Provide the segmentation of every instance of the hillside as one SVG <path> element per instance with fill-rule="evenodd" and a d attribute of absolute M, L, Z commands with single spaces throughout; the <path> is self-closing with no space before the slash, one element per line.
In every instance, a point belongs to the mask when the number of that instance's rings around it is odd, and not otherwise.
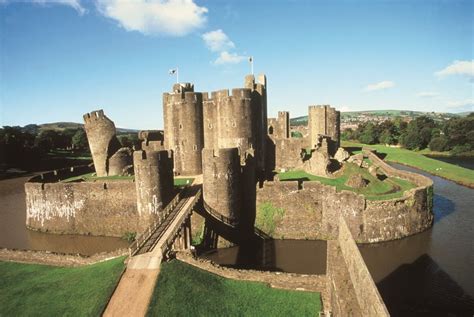
<path fill-rule="evenodd" d="M 36 125 L 38 124 L 30 124 L 23 127 L 23 130 L 33 133 L 38 133 L 42 131 L 48 130 L 63 131 L 67 129 L 74 129 L 83 128 L 84 125 L 80 123 L 68 122 L 56 122 L 52 123 L 47 123 Z M 135 133 L 140 130 L 132 129 L 120 128 L 116 128 L 117 133 Z"/>
<path fill-rule="evenodd" d="M 460 117 L 465 116 L 469 114 L 469 112 L 461 113 L 457 114 L 453 113 L 427 112 L 404 110 L 372 110 L 368 111 L 361 111 L 345 112 L 341 112 L 341 122 L 346 122 L 369 121 L 371 120 L 378 121 L 400 117 L 412 119 L 421 116 L 427 116 L 432 118 L 435 120 L 443 120 L 456 117 Z M 289 123 L 294 126 L 307 124 L 307 116 L 302 116 L 300 117 L 292 118 Z"/>

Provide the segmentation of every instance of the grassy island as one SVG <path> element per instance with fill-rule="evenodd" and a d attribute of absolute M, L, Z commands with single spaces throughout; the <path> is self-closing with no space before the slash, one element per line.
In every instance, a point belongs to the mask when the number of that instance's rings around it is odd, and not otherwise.
<path fill-rule="evenodd" d="M 474 188 L 474 171 L 469 169 L 430 158 L 423 155 L 422 152 L 418 152 L 396 147 L 390 147 L 383 145 L 369 145 L 358 143 L 343 141 L 342 146 L 346 148 L 360 148 L 364 146 L 370 147 L 376 149 L 378 153 L 385 155 L 384 160 L 414 167 L 430 173 L 469 187 Z"/>
<path fill-rule="evenodd" d="M 278 174 L 279 179 L 282 181 L 298 180 L 307 181 L 317 181 L 323 184 L 335 186 L 337 191 L 345 190 L 352 191 L 363 195 L 370 200 L 383 200 L 402 197 L 404 192 L 416 186 L 410 182 L 401 178 L 391 177 L 381 180 L 370 174 L 366 168 L 361 168 L 353 163 L 346 163 L 343 169 L 335 174 L 335 178 L 330 178 L 313 175 L 300 170 L 290 171 Z M 346 185 L 347 179 L 356 173 L 361 174 L 363 178 L 369 181 L 368 186 L 358 189 Z M 372 163 L 368 160 L 365 160 L 369 165 Z"/>
<path fill-rule="evenodd" d="M 271 288 L 263 283 L 233 280 L 224 278 L 176 260 L 169 262 L 162 263 L 161 270 L 147 315 L 152 316 L 314 316 L 321 310 L 320 294 L 314 292 L 292 291 Z"/>

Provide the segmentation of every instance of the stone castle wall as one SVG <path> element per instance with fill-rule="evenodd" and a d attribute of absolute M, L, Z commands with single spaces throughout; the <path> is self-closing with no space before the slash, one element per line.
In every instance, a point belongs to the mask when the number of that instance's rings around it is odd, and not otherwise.
<path fill-rule="evenodd" d="M 49 172 L 32 178 L 25 185 L 27 210 L 26 225 L 35 230 L 66 234 L 77 234 L 120 237 L 127 232 L 136 232 L 140 230 L 136 199 L 135 186 L 134 182 L 130 181 L 73 182 L 63 183 L 57 181 L 93 171 L 91 167 L 82 167 Z"/>
<path fill-rule="evenodd" d="M 285 213 L 280 223 L 276 226 L 274 236 L 299 239 L 327 239 L 335 237 L 337 233 L 339 215 L 343 216 L 356 241 L 362 243 L 385 241 L 397 239 L 423 231 L 431 227 L 433 219 L 431 199 L 432 184 L 431 180 L 421 175 L 395 170 L 393 176 L 402 177 L 410 180 L 418 186 L 405 192 L 403 197 L 387 200 L 368 200 L 362 195 L 349 191 L 344 191 L 337 192 L 335 186 L 325 185 L 315 181 L 305 181 L 301 183 L 297 181 L 275 181 L 265 182 L 261 188 L 257 188 L 257 206 L 266 203 L 270 203 L 275 207 L 284 209 Z M 374 164 L 380 163 L 373 159 Z"/>
<path fill-rule="evenodd" d="M 350 230 L 343 218 L 341 216 L 338 221 L 338 234 L 335 240 L 328 241 L 327 260 L 327 269 L 329 300 L 332 313 L 332 316 L 374 316 L 380 317 L 389 315 L 386 307 L 353 238 Z"/>

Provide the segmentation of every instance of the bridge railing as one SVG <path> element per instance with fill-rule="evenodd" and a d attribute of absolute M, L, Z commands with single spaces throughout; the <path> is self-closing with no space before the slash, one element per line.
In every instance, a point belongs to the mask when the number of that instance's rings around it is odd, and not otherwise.
<path fill-rule="evenodd" d="M 164 247 L 161 251 L 163 255 L 165 254 L 167 250 L 171 249 L 172 246 L 180 228 L 180 226 L 176 226 L 178 227 L 175 227 L 163 246 Z M 188 212 L 193 209 L 193 208 L 199 200 L 201 197 L 202 193 L 202 189 L 199 189 L 193 197 L 192 200 L 191 204 L 189 205 Z"/>
<path fill-rule="evenodd" d="M 219 220 L 232 227 L 235 228 L 238 226 L 239 222 L 232 219 L 228 217 L 223 215 L 210 206 L 203 200 L 203 205 L 206 211 L 212 216 L 218 220 Z M 261 238 L 266 239 L 271 239 L 271 237 L 267 234 L 261 230 L 254 226 L 254 230 L 255 234 Z"/>
<path fill-rule="evenodd" d="M 167 217 L 171 212 L 178 204 L 181 198 L 181 192 L 179 192 L 173 199 L 162 211 L 158 213 L 158 219 L 152 222 L 152 223 L 146 230 L 136 237 L 135 241 L 132 242 L 129 246 L 129 255 L 131 256 L 135 255 L 138 250 L 142 247 L 155 231 L 158 227 Z"/>

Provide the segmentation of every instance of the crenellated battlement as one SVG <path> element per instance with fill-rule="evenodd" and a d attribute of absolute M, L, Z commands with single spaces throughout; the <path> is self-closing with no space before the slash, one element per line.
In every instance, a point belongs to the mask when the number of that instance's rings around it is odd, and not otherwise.
<path fill-rule="evenodd" d="M 138 151 L 134 151 L 133 155 L 134 163 L 140 163 L 147 164 L 146 162 L 148 162 L 148 164 L 156 164 L 158 162 L 163 161 L 168 162 L 173 160 L 173 151 L 169 150 L 152 151 L 140 150 Z"/>
<path fill-rule="evenodd" d="M 104 113 L 103 109 L 98 110 L 88 113 L 84 114 L 83 117 L 85 124 L 91 124 L 98 121 L 102 120 L 106 120 L 107 121 L 112 122 Z"/>

